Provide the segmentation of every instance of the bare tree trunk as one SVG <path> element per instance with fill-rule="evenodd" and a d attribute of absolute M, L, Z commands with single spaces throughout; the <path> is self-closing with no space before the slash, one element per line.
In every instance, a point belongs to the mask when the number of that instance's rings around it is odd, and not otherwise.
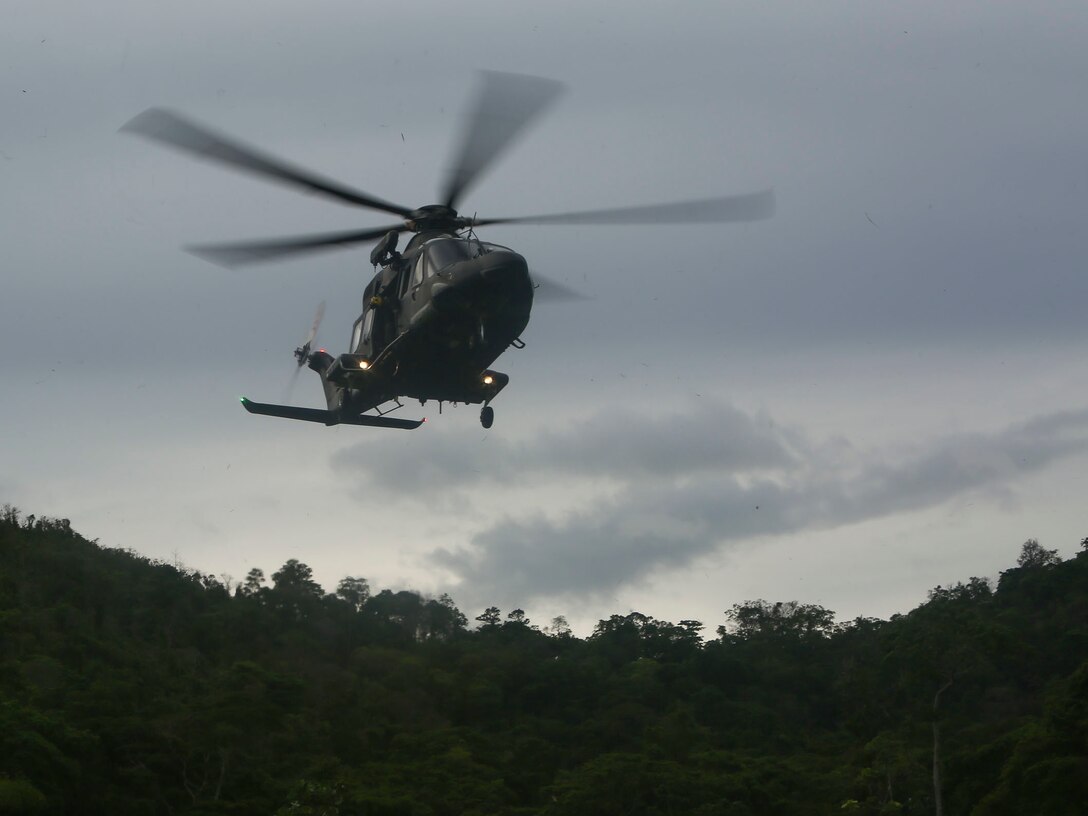
<path fill-rule="evenodd" d="M 940 695 L 952 685 L 954 680 L 950 680 L 937 691 L 933 703 L 933 721 L 932 725 L 933 735 L 933 777 L 935 812 L 936 816 L 943 816 L 943 805 L 940 772 L 940 733 L 937 715 Z"/>
<path fill-rule="evenodd" d="M 219 774 L 213 798 L 213 801 L 218 801 L 220 797 L 222 788 L 225 778 L 227 767 L 227 750 L 219 748 L 220 765 Z"/>

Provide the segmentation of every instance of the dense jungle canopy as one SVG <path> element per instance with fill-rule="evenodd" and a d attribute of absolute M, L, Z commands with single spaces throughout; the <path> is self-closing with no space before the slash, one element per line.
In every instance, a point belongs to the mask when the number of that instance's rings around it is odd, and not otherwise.
<path fill-rule="evenodd" d="M 66 520 L 25 517 L 7 505 L 0 514 L 0 814 L 340 814 L 443 816 L 457 814 L 693 814 L 715 816 L 1080 814 L 1088 800 L 1088 539 L 1070 561 L 1030 540 L 997 581 L 977 578 L 932 590 L 927 601 L 906 615 L 835 623 L 833 612 L 811 603 L 722 600 L 722 620 L 669 622 L 634 612 L 602 620 L 586 639 L 574 636 L 561 618 L 539 627 L 520 610 L 487 609 L 470 620 L 448 599 L 386 589 L 374 592 L 364 578 L 347 577 L 328 595 L 294 559 L 266 579 L 258 569 L 235 587 L 197 571 L 102 546 L 77 534 Z"/>

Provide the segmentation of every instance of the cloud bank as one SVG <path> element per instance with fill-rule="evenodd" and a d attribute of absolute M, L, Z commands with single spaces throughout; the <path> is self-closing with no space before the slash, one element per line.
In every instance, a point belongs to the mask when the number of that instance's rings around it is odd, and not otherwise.
<path fill-rule="evenodd" d="M 456 576 L 457 596 L 520 603 L 539 597 L 594 597 L 646 579 L 663 569 L 680 568 L 732 544 L 770 536 L 833 528 L 900 513 L 927 509 L 978 491 L 1008 492 L 1016 479 L 1088 449 L 1088 410 L 1049 414 L 990 433 L 960 433 L 917 444 L 908 449 L 861 451 L 842 438 L 819 443 L 803 430 L 779 425 L 766 415 L 748 414 L 730 405 L 706 401 L 669 417 L 605 412 L 562 431 L 550 431 L 528 441 L 512 442 L 490 436 L 485 460 L 477 437 L 442 435 L 423 457 L 405 456 L 388 437 L 337 452 L 332 461 L 337 472 L 361 476 L 372 491 L 429 501 L 437 489 L 452 495 L 488 484 L 499 497 L 514 484 L 532 486 L 541 496 L 541 507 L 493 519 L 463 546 L 433 549 L 430 559 Z M 570 508 L 557 519 L 542 512 L 550 489 L 583 485 L 588 496 L 604 481 L 612 487 L 604 498 Z"/>

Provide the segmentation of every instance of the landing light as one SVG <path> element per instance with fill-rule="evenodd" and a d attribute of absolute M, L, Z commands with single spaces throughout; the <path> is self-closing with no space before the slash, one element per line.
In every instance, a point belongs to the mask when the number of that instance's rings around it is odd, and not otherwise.
<path fill-rule="evenodd" d="M 495 381 L 491 375 L 485 375 L 483 378 L 483 383 L 486 385 L 490 385 Z"/>
<path fill-rule="evenodd" d="M 361 370 L 368 370 L 370 366 L 370 362 L 364 359 L 359 361 L 358 366 Z"/>

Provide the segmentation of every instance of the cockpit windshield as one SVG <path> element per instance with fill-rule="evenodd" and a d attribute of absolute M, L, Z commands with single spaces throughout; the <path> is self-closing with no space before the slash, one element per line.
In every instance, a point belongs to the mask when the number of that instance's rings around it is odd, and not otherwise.
<path fill-rule="evenodd" d="M 426 245 L 427 258 L 431 269 L 437 271 L 460 261 L 469 260 L 494 251 L 512 251 L 505 247 L 472 239 L 441 238 L 429 241 Z"/>
<path fill-rule="evenodd" d="M 436 270 L 440 270 L 452 264 L 476 257 L 479 253 L 474 242 L 456 239 L 437 239 L 427 243 L 426 250 L 431 266 Z"/>

